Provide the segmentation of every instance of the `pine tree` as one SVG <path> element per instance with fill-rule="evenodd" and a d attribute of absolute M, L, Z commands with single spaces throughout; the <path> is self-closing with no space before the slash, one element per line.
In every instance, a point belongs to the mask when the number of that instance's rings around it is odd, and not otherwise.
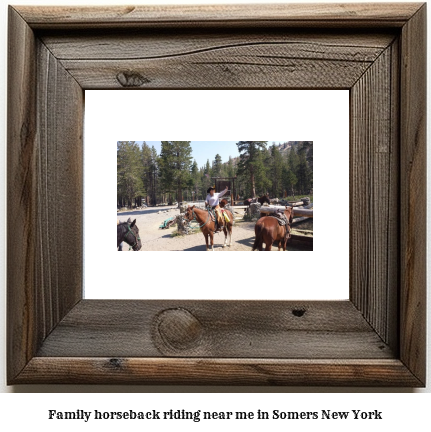
<path fill-rule="evenodd" d="M 260 152 L 266 148 L 267 141 L 239 141 L 237 144 L 238 150 L 240 154 L 240 159 L 238 165 L 238 174 L 240 175 L 244 174 L 249 176 L 249 185 L 252 198 L 256 197 L 256 177 L 261 176 L 262 167 L 262 160 L 260 157 Z"/>
<path fill-rule="evenodd" d="M 219 177 L 221 176 L 222 168 L 222 159 L 220 155 L 218 153 L 215 157 L 215 160 L 213 161 L 212 172 L 213 177 Z"/>
<path fill-rule="evenodd" d="M 160 157 L 154 147 L 150 148 L 144 141 L 140 148 L 135 141 L 118 141 L 117 146 L 117 187 L 118 205 L 123 206 L 140 205 L 145 194 L 148 204 L 156 205 L 159 199 L 166 201 L 166 193 L 169 193 L 169 203 L 174 194 L 179 201 L 183 201 L 183 193 L 187 193 L 187 198 L 194 196 L 197 199 L 205 197 L 207 189 L 212 184 L 211 177 L 236 177 L 236 191 L 246 198 L 260 194 L 270 191 L 274 197 L 282 196 L 284 189 L 291 195 L 295 195 L 295 188 L 300 193 L 306 193 L 313 188 L 313 141 L 286 141 L 281 147 L 273 143 L 271 147 L 266 147 L 267 142 L 259 141 L 241 141 L 237 143 L 241 158 L 233 159 L 229 156 L 229 161 L 223 164 L 221 157 L 218 153 L 211 166 L 209 159 L 204 166 L 199 169 L 196 161 L 192 162 L 190 141 L 163 141 Z"/>
<path fill-rule="evenodd" d="M 231 157 L 229 157 L 229 160 L 227 164 L 226 171 L 226 176 L 230 178 L 235 177 L 235 171 L 236 171 L 234 166 L 233 161 Z"/>
<path fill-rule="evenodd" d="M 282 179 L 283 159 L 281 154 L 278 148 L 274 143 L 271 147 L 271 158 L 270 171 L 271 171 L 270 175 L 272 182 L 272 193 L 273 197 L 278 197 L 282 195 L 282 186 L 281 188 Z"/>
<path fill-rule="evenodd" d="M 151 159 L 151 148 L 147 145 L 145 141 L 144 141 L 141 148 L 141 152 L 142 172 L 141 176 L 145 195 L 147 204 L 149 204 L 150 200 L 150 195 L 152 183 Z"/>
<path fill-rule="evenodd" d="M 283 168 L 282 176 L 283 186 L 289 196 L 290 195 L 295 196 L 295 188 L 297 181 L 296 175 L 289 169 L 287 165 L 286 164 Z"/>
<path fill-rule="evenodd" d="M 150 188 L 151 192 L 150 197 L 151 195 L 151 205 L 157 205 L 157 196 L 159 189 L 158 178 L 159 180 L 159 158 L 156 150 L 154 146 L 152 146 L 151 151 L 150 165 L 151 181 Z"/>
<path fill-rule="evenodd" d="M 297 168 L 299 164 L 299 158 L 294 146 L 292 144 L 292 146 L 287 156 L 287 161 L 289 169 L 294 173 L 297 171 Z"/>
<path fill-rule="evenodd" d="M 117 198 L 121 206 L 122 205 L 127 204 L 127 206 L 132 207 L 136 198 L 137 198 L 143 195 L 142 169 L 141 152 L 138 144 L 134 141 L 119 141 L 117 144 Z"/>
<path fill-rule="evenodd" d="M 255 166 L 255 171 L 256 173 L 255 177 L 256 185 L 256 192 L 257 196 L 268 194 L 272 187 L 271 170 L 271 153 L 269 149 L 265 148 L 259 152 Z"/>
<path fill-rule="evenodd" d="M 304 141 L 303 143 L 302 141 L 302 146 L 304 149 L 304 151 L 308 166 L 312 173 L 313 167 L 313 142 L 311 141 Z"/>
<path fill-rule="evenodd" d="M 201 183 L 201 178 L 200 174 L 196 160 L 194 160 L 193 164 L 192 164 L 190 173 L 191 179 L 191 187 L 193 192 L 192 194 L 195 200 L 198 200 L 200 181 Z"/>
<path fill-rule="evenodd" d="M 178 202 L 183 202 L 182 190 L 187 186 L 190 179 L 191 158 L 192 149 L 189 141 L 162 141 L 161 144 L 162 144 L 160 156 L 160 175 L 163 187 L 165 192 L 176 193 Z M 171 196 L 168 202 L 172 201 Z"/>
<path fill-rule="evenodd" d="M 212 175 L 212 171 L 209 161 L 209 160 L 208 158 L 206 164 L 204 168 L 204 173 L 209 175 L 210 176 Z"/>
<path fill-rule="evenodd" d="M 312 173 L 309 164 L 309 160 L 307 160 L 310 156 L 310 142 L 301 142 L 298 147 L 298 162 L 296 174 L 298 181 L 298 186 L 300 193 L 307 193 L 312 187 Z M 312 162 L 312 155 L 311 160 Z"/>
<path fill-rule="evenodd" d="M 201 195 L 205 198 L 207 194 L 207 190 L 211 185 L 212 170 L 210 164 L 209 160 L 208 159 L 205 165 L 205 166 L 201 168 L 201 187 L 200 192 L 201 190 Z"/>

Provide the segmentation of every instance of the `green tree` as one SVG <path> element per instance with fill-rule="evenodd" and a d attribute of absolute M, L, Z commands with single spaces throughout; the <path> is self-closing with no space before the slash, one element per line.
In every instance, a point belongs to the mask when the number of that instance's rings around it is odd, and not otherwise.
<path fill-rule="evenodd" d="M 157 195 L 159 191 L 159 157 L 156 150 L 153 145 L 151 149 L 150 168 L 151 178 L 150 189 L 151 205 L 157 205 Z"/>
<path fill-rule="evenodd" d="M 282 196 L 282 188 L 283 162 L 283 158 L 279 150 L 278 146 L 274 143 L 271 147 L 271 158 L 269 168 L 270 169 L 271 187 L 273 197 L 277 197 Z"/>
<path fill-rule="evenodd" d="M 287 165 L 286 164 L 283 168 L 282 177 L 283 186 L 289 195 L 295 196 L 295 188 L 297 181 L 296 175 L 291 171 Z"/>
<path fill-rule="evenodd" d="M 136 198 L 137 198 L 143 195 L 142 169 L 141 150 L 135 141 L 117 141 L 117 199 L 121 205 L 127 204 L 127 206 L 132 207 Z"/>
<path fill-rule="evenodd" d="M 208 159 L 204 167 L 202 167 L 200 171 L 201 175 L 201 183 L 200 194 L 204 199 L 206 196 L 208 187 L 210 187 L 211 183 L 212 171 L 211 166 L 209 161 Z"/>
<path fill-rule="evenodd" d="M 302 143 L 302 148 L 305 155 L 308 166 L 312 173 L 313 169 L 313 142 L 311 141 L 305 141 L 303 142 Z"/>
<path fill-rule="evenodd" d="M 189 141 L 162 141 L 159 163 L 160 169 L 160 175 L 164 191 L 172 193 L 176 193 L 178 202 L 183 201 L 182 190 L 188 185 L 190 178 L 190 172 L 192 157 L 191 158 L 192 149 Z"/>
<path fill-rule="evenodd" d="M 204 168 L 204 173 L 207 174 L 211 177 L 212 173 L 212 171 L 209 160 L 208 158 L 206 164 Z"/>
<path fill-rule="evenodd" d="M 229 157 L 229 160 L 227 164 L 226 171 L 226 176 L 232 178 L 230 177 L 234 177 L 236 174 L 236 170 L 233 161 L 231 157 Z"/>
<path fill-rule="evenodd" d="M 222 159 L 220 155 L 218 153 L 215 157 L 215 160 L 213 161 L 212 172 L 213 177 L 220 177 L 222 172 Z"/>
<path fill-rule="evenodd" d="M 312 187 L 312 168 L 310 168 L 310 159 L 312 165 L 312 142 L 301 142 L 298 147 L 298 163 L 296 171 L 296 175 L 299 182 L 297 182 L 300 193 L 307 193 Z M 310 148 L 311 150 L 311 158 L 310 155 Z"/>
<path fill-rule="evenodd" d="M 294 147 L 293 144 L 290 150 L 287 155 L 287 161 L 289 169 L 294 173 L 297 171 L 297 168 L 299 164 L 299 157 Z"/>
<path fill-rule="evenodd" d="M 263 165 L 260 152 L 266 148 L 267 141 L 239 141 L 237 144 L 238 150 L 240 154 L 240 159 L 238 165 L 238 175 L 248 175 L 249 179 L 249 185 L 252 198 L 256 197 L 256 178 L 260 178 L 262 175 Z"/>
<path fill-rule="evenodd" d="M 151 158 L 151 148 L 147 145 L 145 141 L 144 141 L 141 148 L 141 158 L 142 168 L 141 175 L 143 186 L 145 196 L 146 194 L 146 200 L 148 204 L 150 201 L 150 196 L 152 184 Z"/>
<path fill-rule="evenodd" d="M 198 199 L 199 189 L 201 181 L 201 174 L 199 171 L 198 165 L 195 159 L 192 165 L 190 173 L 191 183 L 191 187 L 193 192 L 192 194 L 193 198 L 197 200 Z"/>
<path fill-rule="evenodd" d="M 271 154 L 270 149 L 264 148 L 258 154 L 255 166 L 255 176 L 256 192 L 257 196 L 261 196 L 270 192 L 272 186 L 271 171 Z"/>

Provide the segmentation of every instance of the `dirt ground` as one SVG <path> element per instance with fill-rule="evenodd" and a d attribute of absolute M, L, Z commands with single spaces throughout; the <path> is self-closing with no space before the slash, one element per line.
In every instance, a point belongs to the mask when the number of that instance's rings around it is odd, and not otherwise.
<path fill-rule="evenodd" d="M 205 240 L 203 234 L 199 232 L 183 236 L 171 236 L 177 229 L 176 224 L 171 228 L 162 230 L 158 228 L 166 219 L 177 216 L 180 212 L 179 209 L 172 207 L 151 207 L 146 209 L 123 212 L 118 212 L 117 217 L 121 222 L 125 221 L 129 218 L 136 219 L 142 243 L 142 251 L 206 251 Z M 254 241 L 255 234 L 254 231 L 255 222 L 235 221 L 233 228 L 232 242 L 232 246 L 223 249 L 224 239 L 224 233 L 215 234 L 214 239 L 214 247 L 215 251 L 251 251 Z M 310 248 L 303 248 L 293 247 L 288 244 L 287 250 L 310 250 Z M 301 224 L 301 229 L 310 229 L 309 226 L 305 227 Z M 273 246 L 272 251 L 278 251 L 278 247 Z M 123 250 L 128 252 L 128 245 Z"/>

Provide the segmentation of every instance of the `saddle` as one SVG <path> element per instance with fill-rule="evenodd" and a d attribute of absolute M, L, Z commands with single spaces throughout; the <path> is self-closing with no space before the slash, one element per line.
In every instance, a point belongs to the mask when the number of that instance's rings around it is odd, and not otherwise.
<path fill-rule="evenodd" d="M 226 212 L 224 208 L 221 208 L 219 209 L 222 215 L 222 218 L 228 222 L 230 221 L 230 219 Z M 215 222 L 216 219 L 215 210 L 211 208 L 208 209 L 208 210 L 210 214 L 211 220 L 211 221 Z"/>
<path fill-rule="evenodd" d="M 220 225 L 216 217 L 215 210 L 216 209 L 209 208 L 208 209 L 210 215 L 211 221 L 216 223 L 219 231 L 223 228 L 224 224 Z M 219 210 L 220 210 L 222 217 L 222 221 L 223 219 L 226 223 L 230 221 L 230 219 L 226 212 L 224 208 L 220 208 Z"/>
<path fill-rule="evenodd" d="M 215 214 L 215 210 L 211 208 L 208 208 L 208 209 L 210 216 L 212 222 L 215 222 L 216 218 Z"/>
<path fill-rule="evenodd" d="M 289 224 L 289 222 L 286 216 L 283 211 L 279 211 L 268 215 L 269 217 L 273 217 L 276 218 L 280 226 L 290 225 Z"/>
<path fill-rule="evenodd" d="M 276 218 L 280 226 L 285 226 L 285 233 L 284 237 L 286 242 L 288 241 L 291 235 L 290 232 L 290 225 L 289 221 L 283 211 L 279 211 L 268 216 Z"/>

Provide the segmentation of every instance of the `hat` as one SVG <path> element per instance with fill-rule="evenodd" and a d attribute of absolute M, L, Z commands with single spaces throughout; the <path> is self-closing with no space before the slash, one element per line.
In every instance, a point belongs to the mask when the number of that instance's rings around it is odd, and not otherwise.
<path fill-rule="evenodd" d="M 213 187 L 209 187 L 207 191 L 208 195 L 209 194 L 211 190 L 215 190 L 215 188 Z"/>

